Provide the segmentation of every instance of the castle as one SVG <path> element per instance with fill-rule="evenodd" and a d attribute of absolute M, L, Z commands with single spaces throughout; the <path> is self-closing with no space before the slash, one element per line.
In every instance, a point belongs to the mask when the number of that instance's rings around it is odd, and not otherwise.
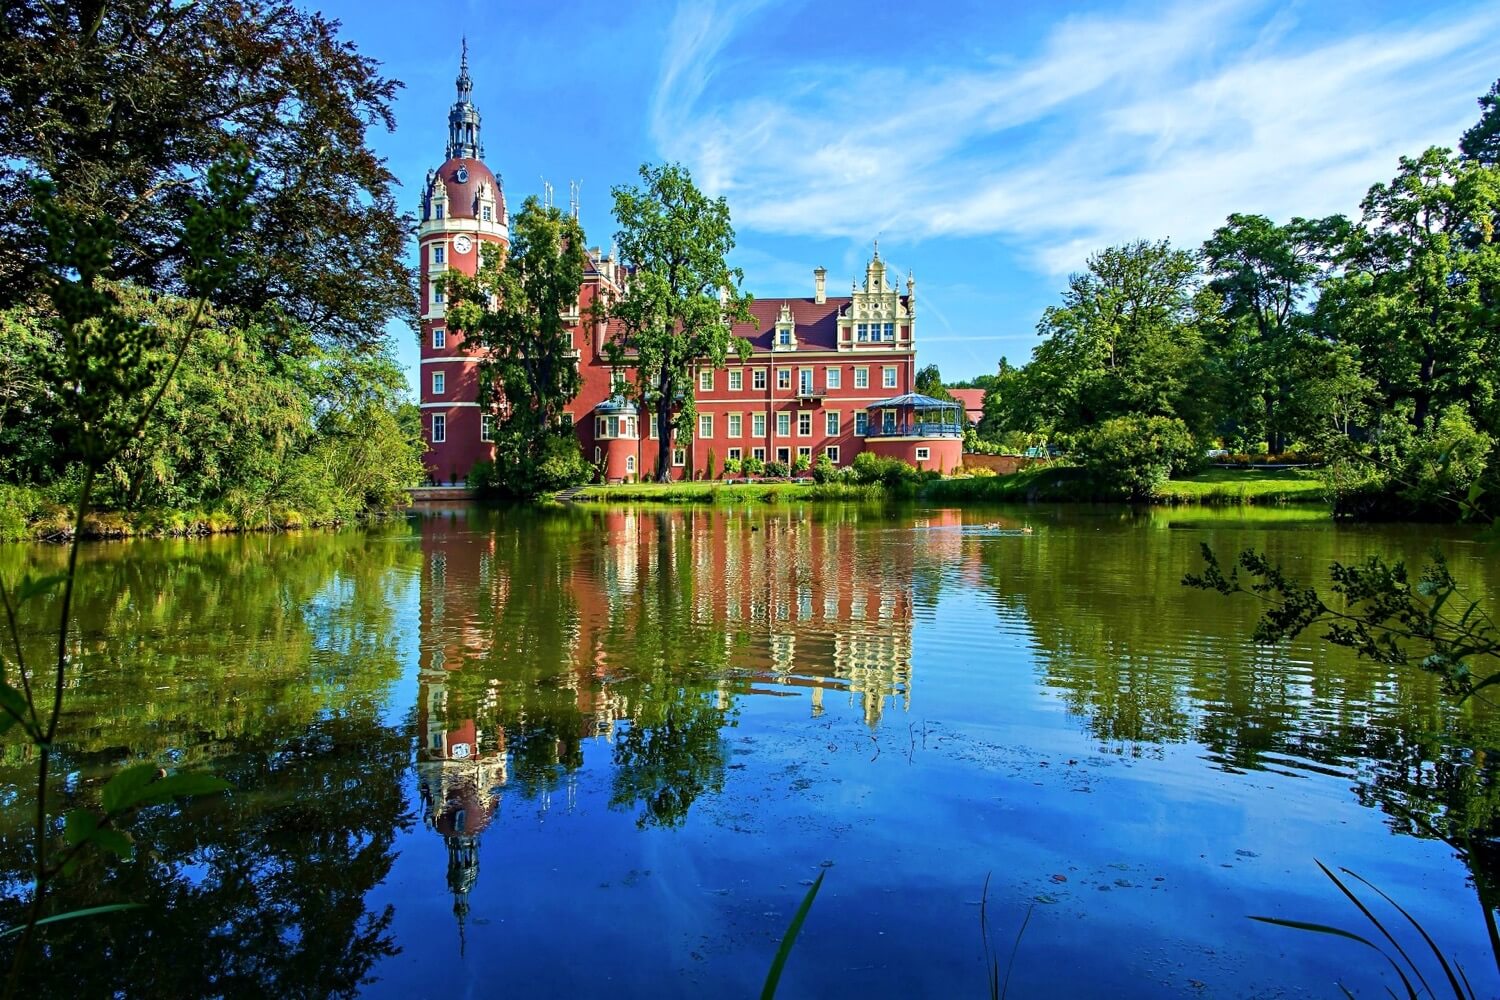
<path fill-rule="evenodd" d="M 916 308 L 915 281 L 909 273 L 902 292 L 877 248 L 847 296 L 828 296 L 826 268 L 814 268 L 811 296 L 755 298 L 750 322 L 733 327 L 752 347 L 745 361 L 733 354 L 721 370 L 705 365 L 693 375 L 696 427 L 672 443 L 671 477 L 695 478 L 711 474 L 710 463 L 752 458 L 785 463 L 826 456 L 838 467 L 849 465 L 861 450 L 898 458 L 915 466 L 947 471 L 961 464 L 961 419 L 951 406 L 914 393 Z M 474 275 L 484 246 L 509 247 L 508 216 L 501 180 L 484 162 L 480 114 L 474 103 L 465 49 L 457 81 L 457 99 L 450 110 L 445 160 L 422 187 L 419 224 L 421 311 L 420 395 L 428 477 L 434 483 L 463 483 L 474 463 L 493 458 L 492 416 L 481 403 L 477 356 L 465 349 L 463 332 L 448 327 L 438 278 L 451 269 Z M 623 296 L 630 274 L 622 262 L 592 249 L 577 305 L 568 317 L 583 387 L 566 412 L 585 454 L 612 481 L 654 476 L 659 444 L 655 422 L 618 388 L 630 374 L 611 366 L 604 347 L 618 332 L 612 322 L 592 318 L 593 302 Z"/>

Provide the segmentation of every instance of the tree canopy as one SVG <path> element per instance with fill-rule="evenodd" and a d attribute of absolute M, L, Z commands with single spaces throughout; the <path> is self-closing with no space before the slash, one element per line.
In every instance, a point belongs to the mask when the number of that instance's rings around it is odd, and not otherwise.
<path fill-rule="evenodd" d="M 298 351 L 311 340 L 323 345 L 366 346 L 378 343 L 389 320 L 416 318 L 415 280 L 404 255 L 412 219 L 398 210 L 393 191 L 397 180 L 365 140 L 369 127 L 394 128 L 392 104 L 399 86 L 339 34 L 339 23 L 280 0 L 204 0 L 191 4 L 146 0 L 61 5 L 44 0 L 16 0 L 0 10 L 0 308 L 27 301 L 38 288 L 45 254 L 32 215 L 31 181 L 49 181 L 67 211 L 110 220 L 117 232 L 104 276 L 165 292 L 185 291 L 185 249 L 180 238 L 195 178 L 235 149 L 244 149 L 258 177 L 242 268 L 213 295 L 216 307 L 236 309 L 261 326 L 278 354 Z"/>
<path fill-rule="evenodd" d="M 731 350 L 745 356 L 750 345 L 732 332 L 734 323 L 749 320 L 749 297 L 741 290 L 743 271 L 730 267 L 725 259 L 736 243 L 726 200 L 703 195 L 684 166 L 672 164 L 639 168 L 643 186 L 620 186 L 613 189 L 614 215 L 620 227 L 616 237 L 622 259 L 631 271 L 624 297 L 608 306 L 609 315 L 618 322 L 618 331 L 609 346 L 616 365 L 634 365 L 637 395 L 657 423 L 659 442 L 657 476 L 669 478 L 673 431 L 691 435 L 695 415 L 691 379 L 700 366 L 722 367 Z"/>

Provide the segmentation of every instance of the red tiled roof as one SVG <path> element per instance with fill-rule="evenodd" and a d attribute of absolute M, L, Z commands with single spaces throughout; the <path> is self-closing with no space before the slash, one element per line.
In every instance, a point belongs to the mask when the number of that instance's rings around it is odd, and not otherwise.
<path fill-rule="evenodd" d="M 983 414 L 983 405 L 985 390 L 981 389 L 950 389 L 949 393 L 959 402 L 963 405 L 966 413 L 973 419 L 979 419 Z"/>
<path fill-rule="evenodd" d="M 744 324 L 737 324 L 732 332 L 749 340 L 756 352 L 771 352 L 776 324 L 783 303 L 789 305 L 796 324 L 797 351 L 833 351 L 837 349 L 837 320 L 841 310 L 852 302 L 849 296 L 835 297 L 830 296 L 820 305 L 812 298 L 769 297 L 756 299 L 751 303 L 752 322 Z"/>

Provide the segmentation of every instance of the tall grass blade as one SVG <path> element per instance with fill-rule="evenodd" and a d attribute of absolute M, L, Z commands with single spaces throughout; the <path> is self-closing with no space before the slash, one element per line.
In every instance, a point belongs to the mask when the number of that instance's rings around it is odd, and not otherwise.
<path fill-rule="evenodd" d="M 1433 992 L 1418 968 L 1398 942 L 1375 915 L 1365 905 L 1331 870 L 1318 859 L 1314 859 L 1319 868 L 1380 932 L 1395 949 L 1415 975 L 1428 995 L 1433 996 Z M 1403 974 L 1402 978 L 1409 992 L 1415 997 L 1416 993 Z"/>
<path fill-rule="evenodd" d="M 1401 980 L 1412 1000 L 1416 1000 L 1417 994 L 1401 968 L 1391 956 L 1369 939 L 1342 929 L 1325 925 L 1274 917 L 1250 915 L 1249 919 L 1281 927 L 1341 937 L 1361 943 L 1382 955 L 1390 964 Z"/>
<path fill-rule="evenodd" d="M 988 887 L 992 873 L 987 873 L 982 891 L 980 907 L 980 926 L 988 983 L 988 992 L 991 1000 L 1000 1000 L 1000 984 L 998 962 L 991 944 L 991 938 L 987 921 L 987 897 Z"/>
<path fill-rule="evenodd" d="M 1392 898 L 1360 875 L 1346 868 L 1341 867 L 1340 871 L 1364 884 L 1400 913 L 1419 933 L 1437 959 L 1450 984 L 1455 996 L 1462 1000 L 1466 995 L 1452 969 L 1443 954 L 1422 925 Z M 1467 995 L 1472 998 L 1472 990 Z"/>
<path fill-rule="evenodd" d="M 37 920 L 35 926 L 39 926 L 78 918 L 103 914 L 113 912 L 143 908 L 145 904 L 137 903 L 120 903 L 80 909 L 50 916 Z M 25 929 L 25 925 L 19 925 L 0 930 L 0 939 L 19 933 Z"/>
<path fill-rule="evenodd" d="M 818 876 L 806 894 L 794 916 L 781 942 L 767 976 L 761 995 L 761 1000 L 773 1000 L 779 980 L 792 948 L 826 874 L 826 868 Z"/>
<path fill-rule="evenodd" d="M 1028 908 L 1016 936 L 1010 956 L 1007 963 L 1005 979 L 999 996 L 1003 999 L 1007 995 L 1009 982 L 1020 943 L 1035 907 L 1034 901 Z"/>

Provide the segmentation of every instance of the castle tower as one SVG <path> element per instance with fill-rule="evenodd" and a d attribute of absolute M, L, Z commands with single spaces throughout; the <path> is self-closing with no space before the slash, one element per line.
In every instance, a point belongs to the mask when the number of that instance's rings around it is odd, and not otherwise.
<path fill-rule="evenodd" d="M 484 164 L 480 113 L 471 100 L 473 85 L 469 70 L 465 40 L 456 87 L 456 100 L 449 111 L 445 162 L 427 175 L 421 196 L 418 238 L 420 254 L 421 355 L 419 385 L 424 439 L 430 447 L 424 459 L 430 480 L 439 483 L 460 482 L 476 461 L 493 459 L 489 417 L 480 410 L 477 358 L 464 348 L 463 332 L 447 326 L 440 278 L 454 271 L 474 275 L 485 252 L 491 248 L 503 255 L 508 245 L 508 215 L 500 179 Z"/>

